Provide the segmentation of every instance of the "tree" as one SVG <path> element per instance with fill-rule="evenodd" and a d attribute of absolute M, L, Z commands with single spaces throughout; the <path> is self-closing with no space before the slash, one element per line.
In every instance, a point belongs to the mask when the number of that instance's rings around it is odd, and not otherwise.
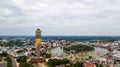
<path fill-rule="evenodd" d="M 19 67 L 28 67 L 27 63 L 25 62 L 24 64 L 23 62 L 19 64 Z"/>
<path fill-rule="evenodd" d="M 21 56 L 23 57 L 19 57 L 17 58 L 17 62 L 24 62 L 22 63 L 27 62 L 27 57 L 25 56 Z"/>
<path fill-rule="evenodd" d="M 33 63 L 31 61 L 27 62 L 27 57 L 24 56 L 24 57 L 19 58 L 19 60 L 16 60 L 20 62 L 19 67 L 33 67 Z"/>
<path fill-rule="evenodd" d="M 7 52 L 4 52 L 0 55 L 6 57 L 8 55 Z"/>
<path fill-rule="evenodd" d="M 82 63 L 83 64 L 82 62 L 76 62 L 78 63 L 74 64 L 74 67 L 83 67 Z"/>
<path fill-rule="evenodd" d="M 66 64 L 70 63 L 70 61 L 66 59 L 49 59 L 48 64 L 51 66 L 55 66 L 59 65 Z"/>
<path fill-rule="evenodd" d="M 0 57 L 0 63 L 2 61 L 2 57 Z"/>
<path fill-rule="evenodd" d="M 40 54 L 42 56 L 43 56 L 47 53 L 45 51 L 41 51 Z"/>
<path fill-rule="evenodd" d="M 31 49 L 34 51 L 37 49 L 33 48 Z"/>
<path fill-rule="evenodd" d="M 46 52 L 46 58 L 50 58 L 51 56 L 51 54 L 47 54 Z"/>
<path fill-rule="evenodd" d="M 6 61 L 7 59 L 7 67 L 12 67 L 12 59 L 9 57 L 7 57 Z"/>
<path fill-rule="evenodd" d="M 63 49 L 67 51 L 73 50 L 77 53 L 79 53 L 81 51 L 89 51 L 94 50 L 94 47 L 83 45 L 75 45 L 68 47 L 64 47 Z"/>

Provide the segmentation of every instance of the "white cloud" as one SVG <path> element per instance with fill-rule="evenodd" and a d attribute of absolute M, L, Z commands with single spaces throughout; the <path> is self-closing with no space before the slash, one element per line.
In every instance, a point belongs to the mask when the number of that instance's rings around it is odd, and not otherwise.
<path fill-rule="evenodd" d="M 11 10 L 4 8 L 2 9 L 0 9 L 0 14 L 3 15 L 11 15 L 15 13 Z"/>
<path fill-rule="evenodd" d="M 120 28 L 119 25 L 120 25 L 119 21 L 120 23 L 119 17 L 120 19 L 120 0 L 2 0 L 0 4 L 0 28 L 3 29 L 14 28 L 18 28 L 22 27 L 26 29 L 26 31 L 28 27 L 32 29 L 33 28 L 39 27 L 46 31 L 47 33 L 47 30 L 49 35 L 49 33 L 51 34 L 55 33 L 58 34 L 63 31 L 64 32 L 66 32 L 63 34 L 70 34 L 70 32 L 77 32 L 72 34 L 76 34 L 96 34 L 94 33 L 103 35 L 106 34 L 110 34 L 114 35 L 114 32 L 118 32 L 118 36 L 120 33 L 120 32 L 116 30 L 116 29 Z M 52 29 L 53 33 L 50 33 L 51 32 L 46 29 Z M 102 33 L 102 31 L 107 31 L 104 33 Z M 57 30 L 61 30 L 60 32 Z M 70 30 L 68 29 L 73 28 Z M 97 30 L 100 29 L 99 31 Z M 7 28 L 6 26 L 7 24 Z M 103 29 L 104 28 L 106 29 Z M 77 31 L 78 30 L 80 31 Z"/>

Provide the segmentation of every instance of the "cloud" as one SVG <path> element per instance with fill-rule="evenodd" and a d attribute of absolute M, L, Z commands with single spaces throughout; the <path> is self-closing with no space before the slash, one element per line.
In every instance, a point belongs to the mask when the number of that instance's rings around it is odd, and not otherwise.
<path fill-rule="evenodd" d="M 58 0 L 60 1 L 56 0 L 2 0 L 0 3 L 0 29 L 12 29 L 16 28 L 16 30 L 20 28 L 24 28 L 24 30 L 27 30 L 29 27 L 31 30 L 29 33 L 33 31 L 33 29 L 37 28 L 41 28 L 46 32 L 43 34 L 48 35 L 56 34 L 61 35 L 59 34 L 66 35 L 81 35 L 79 34 L 88 35 L 103 35 L 108 34 L 112 35 L 117 34 L 114 32 L 118 32 L 117 33 L 118 36 L 120 33 L 118 30 L 120 27 L 119 28 L 120 23 L 118 22 L 120 22 L 119 17 L 120 19 L 120 1 L 118 0 Z M 71 33 L 71 32 L 75 32 L 76 33 Z M 16 32 L 12 33 L 15 34 L 15 33 Z M 24 33 L 22 34 L 27 34 L 25 33 Z M 60 32 L 65 32 L 63 33 Z M 2 32 L 4 32 L 3 30 Z"/>

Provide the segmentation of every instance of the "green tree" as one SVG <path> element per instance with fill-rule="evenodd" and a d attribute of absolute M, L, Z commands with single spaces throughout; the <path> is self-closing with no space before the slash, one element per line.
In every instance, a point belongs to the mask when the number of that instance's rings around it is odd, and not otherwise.
<path fill-rule="evenodd" d="M 27 63 L 25 62 L 26 63 L 21 62 L 19 65 L 19 67 L 28 67 Z"/>
<path fill-rule="evenodd" d="M 12 59 L 9 57 L 7 57 L 6 61 L 7 59 L 7 67 L 12 67 Z"/>
<path fill-rule="evenodd" d="M 25 56 L 21 56 L 23 57 L 19 57 L 17 58 L 17 62 L 24 62 L 22 63 L 27 62 L 27 57 Z"/>
<path fill-rule="evenodd" d="M 66 64 L 70 63 L 69 60 L 65 59 L 49 59 L 48 64 L 51 66 L 55 66 L 59 65 Z"/>
<path fill-rule="evenodd" d="M 83 64 L 82 62 L 76 62 L 78 63 L 74 64 L 74 67 L 83 67 L 82 63 Z"/>
<path fill-rule="evenodd" d="M 1 56 L 5 57 L 9 54 L 7 52 L 3 52 L 1 55 Z"/>
<path fill-rule="evenodd" d="M 46 58 L 50 58 L 51 56 L 51 54 L 47 54 L 46 52 Z"/>

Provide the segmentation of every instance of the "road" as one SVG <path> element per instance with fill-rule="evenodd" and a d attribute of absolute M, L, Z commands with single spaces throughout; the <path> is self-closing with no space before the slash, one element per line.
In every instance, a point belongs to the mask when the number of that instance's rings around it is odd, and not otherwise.
<path fill-rule="evenodd" d="M 0 62 L 0 67 L 7 67 L 7 63 L 5 62 Z"/>
<path fill-rule="evenodd" d="M 16 59 L 12 57 L 11 60 L 12 58 L 12 67 L 17 67 L 16 60 Z"/>
<path fill-rule="evenodd" d="M 47 67 L 43 64 L 45 63 L 39 63 L 39 67 Z"/>
<path fill-rule="evenodd" d="M 12 67 L 17 67 L 17 63 L 16 58 L 15 58 L 11 56 L 9 56 L 12 60 Z"/>

